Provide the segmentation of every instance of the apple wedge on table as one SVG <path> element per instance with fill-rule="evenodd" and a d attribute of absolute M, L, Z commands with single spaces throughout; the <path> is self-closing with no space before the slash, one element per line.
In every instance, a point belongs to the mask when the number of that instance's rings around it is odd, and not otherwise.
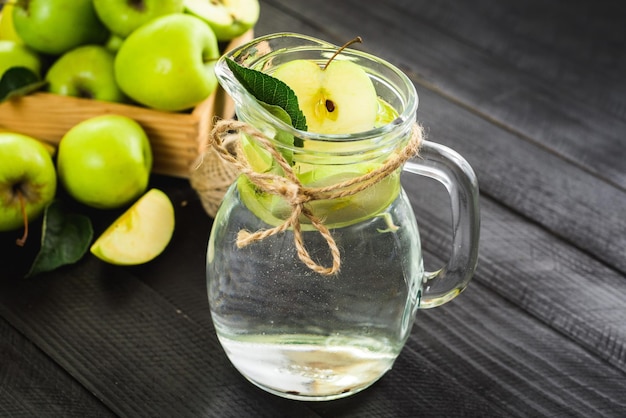
<path fill-rule="evenodd" d="M 142 264 L 150 261 L 162 253 L 169 243 L 173 234 L 175 223 L 174 209 L 170 199 L 165 193 L 158 189 L 150 189 L 103 232 L 90 248 L 91 253 L 105 262 L 118 265 L 133 265 Z"/>

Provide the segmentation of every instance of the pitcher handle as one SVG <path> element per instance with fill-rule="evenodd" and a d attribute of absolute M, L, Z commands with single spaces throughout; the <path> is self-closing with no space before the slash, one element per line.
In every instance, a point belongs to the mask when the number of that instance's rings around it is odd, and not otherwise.
<path fill-rule="evenodd" d="M 439 306 L 451 300 L 465 289 L 473 275 L 477 264 L 480 227 L 479 193 L 476 175 L 467 161 L 455 151 L 445 146 L 428 141 L 423 141 L 419 157 L 409 161 L 404 166 L 403 170 L 409 173 L 425 176 L 436 180 L 444 185 L 451 199 L 452 225 L 452 231 L 453 237 L 451 255 L 446 265 L 435 272 L 425 272 L 420 308 L 431 308 Z"/>

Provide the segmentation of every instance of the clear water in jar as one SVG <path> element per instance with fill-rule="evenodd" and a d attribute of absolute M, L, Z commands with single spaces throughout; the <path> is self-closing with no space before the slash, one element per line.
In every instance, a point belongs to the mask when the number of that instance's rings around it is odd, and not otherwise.
<path fill-rule="evenodd" d="M 341 270 L 337 275 L 323 276 L 308 269 L 297 256 L 291 230 L 238 249 L 235 243 L 237 233 L 242 229 L 253 231 L 268 227 L 241 202 L 235 186 L 227 195 L 215 220 L 209 243 L 207 262 L 208 291 L 212 317 L 220 342 L 233 365 L 250 381 L 268 391 L 289 398 L 307 400 L 328 400 L 350 395 L 371 385 L 391 368 L 410 332 L 419 303 L 423 274 L 423 267 L 417 227 L 411 207 L 403 190 L 386 210 L 354 224 L 331 230 L 341 252 Z M 316 231 L 305 231 L 304 243 L 314 259 L 323 265 L 330 265 L 331 261 L 327 243 Z"/>

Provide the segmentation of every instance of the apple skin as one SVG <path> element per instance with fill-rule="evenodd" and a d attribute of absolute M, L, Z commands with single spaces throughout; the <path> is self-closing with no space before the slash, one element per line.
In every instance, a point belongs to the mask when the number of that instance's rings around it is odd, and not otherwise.
<path fill-rule="evenodd" d="M 114 71 L 114 54 L 103 45 L 84 45 L 68 51 L 56 60 L 49 69 L 45 77 L 48 82 L 48 91 L 59 95 L 79 97 L 105 101 L 118 102 L 126 102 L 126 97 L 116 83 Z"/>
<path fill-rule="evenodd" d="M 218 41 L 228 41 L 244 33 L 255 25 L 259 18 L 260 12 L 260 5 L 258 0 L 185 0 L 185 12 L 201 18 L 213 29 Z"/>
<path fill-rule="evenodd" d="M 113 33 L 125 39 L 134 30 L 157 17 L 163 16 L 168 14 L 179 13 L 183 13 L 183 0 L 92 0 L 97 14 L 106 27 Z"/>
<path fill-rule="evenodd" d="M 19 37 L 15 29 L 13 22 L 13 13 L 14 3 L 5 3 L 3 7 L 0 10 L 0 40 L 9 40 L 14 41 L 21 44 L 23 43 Z"/>
<path fill-rule="evenodd" d="M 111 52 L 115 54 L 116 54 L 119 49 L 124 41 L 126 39 L 112 33 L 105 44 L 105 48 L 109 50 Z"/>
<path fill-rule="evenodd" d="M 25 208 L 28 221 L 36 220 L 55 196 L 57 185 L 57 176 L 52 158 L 48 150 L 40 141 L 25 135 L 8 132 L 0 132 L 0 231 L 7 231 L 17 229 L 24 225 L 24 220 L 19 196 L 15 191 L 19 189 L 25 200 Z"/>
<path fill-rule="evenodd" d="M 100 44 L 106 42 L 109 32 L 97 16 L 91 0 L 30 0 L 22 2 L 16 2 L 13 11 L 13 22 L 18 35 L 26 45 L 39 52 L 52 55 L 60 55 L 78 46 L 91 43 Z"/>
<path fill-rule="evenodd" d="M 6 40 L 0 40 L 0 78 L 9 68 L 16 67 L 24 67 L 31 70 L 40 77 L 41 75 L 41 60 L 38 54 L 27 47 L 14 41 Z"/>
<path fill-rule="evenodd" d="M 122 44 L 116 55 L 115 64 L 115 75 L 119 86 L 125 94 L 144 106 L 165 111 L 179 111 L 191 108 L 208 97 L 218 87 L 214 69 L 215 62 L 220 55 L 218 44 L 213 31 L 201 19 L 185 14 L 172 14 L 157 18 L 135 30 Z"/>
<path fill-rule="evenodd" d="M 150 189 L 106 229 L 96 240 L 90 248 L 90 252 L 100 259 L 108 263 L 118 265 L 135 265 L 149 262 L 163 252 L 171 240 L 175 225 L 175 212 L 171 201 L 165 193 L 158 189 Z"/>
<path fill-rule="evenodd" d="M 67 192 L 76 200 L 88 206 L 101 209 L 114 209 L 128 204 L 144 193 L 148 185 L 153 159 L 150 142 L 142 126 L 131 118 L 122 115 L 106 114 L 87 119 L 72 127 L 62 138 L 59 144 L 57 154 L 57 170 L 60 181 Z"/>

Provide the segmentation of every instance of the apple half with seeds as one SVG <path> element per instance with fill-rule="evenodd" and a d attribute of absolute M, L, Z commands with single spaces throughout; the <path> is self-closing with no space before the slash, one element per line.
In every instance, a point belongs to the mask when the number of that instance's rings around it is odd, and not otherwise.
<path fill-rule="evenodd" d="M 150 189 L 105 230 L 97 239 L 90 248 L 90 252 L 100 259 L 111 264 L 122 265 L 134 265 L 146 263 L 160 255 L 170 242 L 175 225 L 174 208 L 168 196 L 159 189 Z"/>
<path fill-rule="evenodd" d="M 378 102 L 377 93 L 373 84 L 366 72 L 358 64 L 345 60 L 334 60 L 323 67 L 319 66 L 315 61 L 300 59 L 281 64 L 272 75 L 287 84 L 294 92 L 298 100 L 300 107 L 306 118 L 309 132 L 325 134 L 352 134 L 373 129 L 375 124 L 378 110 Z"/>

